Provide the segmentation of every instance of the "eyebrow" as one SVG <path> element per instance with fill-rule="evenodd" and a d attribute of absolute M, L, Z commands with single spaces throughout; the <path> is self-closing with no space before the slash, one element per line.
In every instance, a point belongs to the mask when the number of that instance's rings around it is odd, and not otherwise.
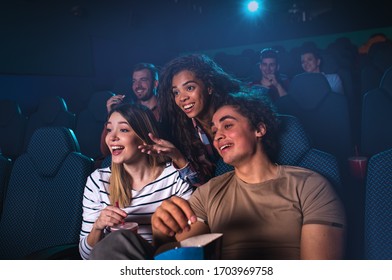
<path fill-rule="evenodd" d="M 222 116 L 219 120 L 220 123 L 228 119 L 236 120 L 238 119 L 230 115 L 224 115 L 226 116 Z M 215 125 L 214 122 L 211 122 L 210 125 L 213 126 Z"/>
<path fill-rule="evenodd" d="M 129 125 L 128 122 L 124 121 L 120 121 L 120 122 L 117 123 L 120 124 L 124 124 Z M 105 123 L 107 124 L 105 125 L 111 124 L 113 123 L 109 121 Z"/>
<path fill-rule="evenodd" d="M 190 81 L 187 81 L 180 86 L 185 86 L 190 83 L 196 83 L 197 85 L 197 82 L 193 80 L 188 80 Z M 172 86 L 172 89 L 177 88 L 177 86 Z"/>

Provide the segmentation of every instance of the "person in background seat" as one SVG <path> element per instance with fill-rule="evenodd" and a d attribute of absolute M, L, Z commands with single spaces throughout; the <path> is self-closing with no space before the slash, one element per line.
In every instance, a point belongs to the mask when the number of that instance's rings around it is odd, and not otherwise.
<path fill-rule="evenodd" d="M 278 51 L 272 48 L 264 48 L 260 53 L 260 62 L 259 67 L 261 75 L 261 79 L 258 81 L 252 82 L 249 86 L 253 87 L 257 86 L 261 86 L 267 93 L 271 99 L 271 100 L 275 100 L 288 94 L 287 93 L 289 84 L 289 80 L 287 76 L 279 72 L 280 65 L 279 64 L 279 58 Z"/>
<path fill-rule="evenodd" d="M 301 64 L 304 71 L 308 73 L 322 73 L 326 78 L 331 87 L 332 91 L 335 92 L 339 93 L 344 94 L 344 91 L 342 81 L 338 74 L 334 73 L 327 74 L 320 71 L 322 62 L 321 57 L 316 50 L 312 49 L 304 49 L 301 53 Z"/>

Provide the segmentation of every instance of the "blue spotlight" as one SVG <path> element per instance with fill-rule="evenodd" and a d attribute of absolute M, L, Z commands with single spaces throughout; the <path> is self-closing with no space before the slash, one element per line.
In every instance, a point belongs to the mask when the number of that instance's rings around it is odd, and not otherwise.
<path fill-rule="evenodd" d="M 259 2 L 257 1 L 251 1 L 247 4 L 247 8 L 249 12 L 253 13 L 258 11 L 259 7 Z"/>

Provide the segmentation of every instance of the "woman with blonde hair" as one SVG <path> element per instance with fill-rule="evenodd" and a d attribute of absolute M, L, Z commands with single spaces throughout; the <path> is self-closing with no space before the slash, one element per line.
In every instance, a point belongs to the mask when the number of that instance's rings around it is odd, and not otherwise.
<path fill-rule="evenodd" d="M 83 220 L 80 235 L 79 251 L 83 259 L 89 259 L 90 253 L 93 248 L 104 236 L 110 232 L 110 227 L 117 225 L 126 221 L 139 223 L 138 234 L 148 242 L 152 242 L 151 216 L 162 201 L 176 195 L 187 199 L 193 190 L 190 185 L 180 178 L 178 170 L 172 165 L 177 163 L 161 155 L 150 155 L 139 151 L 138 146 L 153 143 L 149 136 L 149 132 L 159 137 L 159 133 L 155 119 L 151 111 L 145 106 L 127 103 L 115 106 L 109 114 L 106 126 L 107 133 L 105 141 L 111 153 L 112 159 L 111 167 L 94 170 L 87 180 L 83 198 Z"/>

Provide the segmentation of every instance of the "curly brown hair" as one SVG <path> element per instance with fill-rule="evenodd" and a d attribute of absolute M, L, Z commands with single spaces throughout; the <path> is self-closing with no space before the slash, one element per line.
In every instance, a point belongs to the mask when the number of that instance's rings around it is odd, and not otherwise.
<path fill-rule="evenodd" d="M 278 135 L 279 123 L 275 110 L 275 108 L 268 97 L 256 91 L 249 91 L 245 92 L 240 92 L 229 94 L 221 104 L 219 107 L 226 106 L 233 106 L 237 112 L 248 119 L 252 128 L 257 129 L 261 122 L 266 128 L 266 133 L 262 138 L 263 148 L 269 159 L 273 162 L 275 161 L 279 147 Z"/>
<path fill-rule="evenodd" d="M 214 165 L 209 162 L 206 163 L 202 158 L 206 154 L 204 145 L 200 140 L 196 133 L 191 120 L 175 103 L 172 87 L 172 80 L 175 75 L 182 71 L 186 70 L 194 73 L 196 77 L 204 83 L 205 88 L 210 88 L 213 93 L 209 105 L 214 111 L 228 93 L 240 90 L 241 82 L 228 74 L 209 57 L 202 54 L 192 54 L 178 57 L 167 63 L 162 69 L 160 74 L 158 94 L 158 101 L 160 105 L 162 125 L 166 128 L 167 136 L 170 140 L 188 159 L 197 170 L 208 179 L 214 175 Z"/>

